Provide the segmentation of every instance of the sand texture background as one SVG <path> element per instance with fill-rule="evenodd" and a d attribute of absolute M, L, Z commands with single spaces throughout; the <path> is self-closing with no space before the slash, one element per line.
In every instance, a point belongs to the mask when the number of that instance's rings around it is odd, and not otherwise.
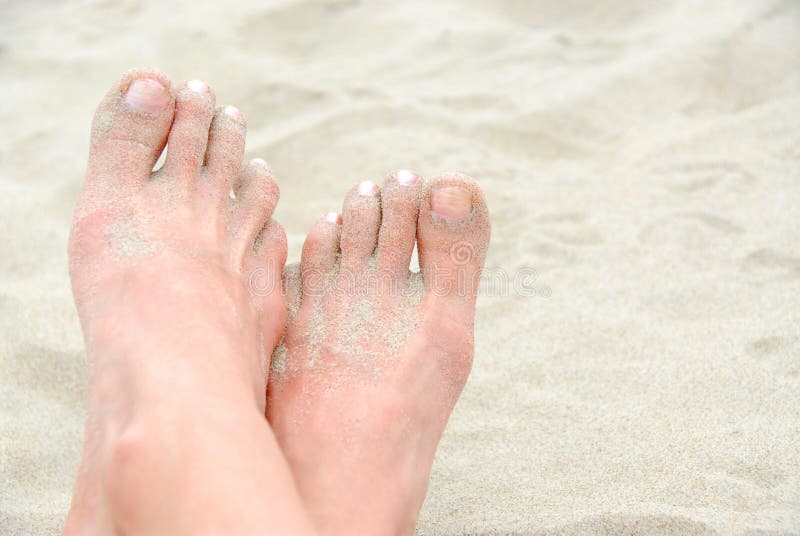
<path fill-rule="evenodd" d="M 266 157 L 281 180 L 282 198 L 277 213 L 289 235 L 291 259 L 297 260 L 304 235 L 318 215 L 339 208 L 344 192 L 358 179 L 380 180 L 391 168 L 408 167 L 427 175 L 455 169 L 476 177 L 486 190 L 494 224 L 488 271 L 507 274 L 508 290 L 498 283 L 479 299 L 475 369 L 441 443 L 418 533 L 800 534 L 800 1 L 579 0 L 349 1 L 312 2 L 4 1 L 0 4 L 0 534 L 57 533 L 69 503 L 82 438 L 85 358 L 66 271 L 66 242 L 71 211 L 82 181 L 92 110 L 113 80 L 131 66 L 157 66 L 176 80 L 201 77 L 214 87 L 220 103 L 240 106 L 249 122 L 248 157 Z"/>

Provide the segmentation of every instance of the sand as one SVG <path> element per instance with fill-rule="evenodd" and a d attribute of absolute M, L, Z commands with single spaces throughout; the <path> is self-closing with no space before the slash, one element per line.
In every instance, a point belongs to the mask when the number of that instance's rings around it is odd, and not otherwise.
<path fill-rule="evenodd" d="M 289 231 L 290 259 L 297 259 L 304 234 L 317 217 L 339 207 L 344 192 L 360 179 L 380 180 L 390 168 L 411 168 L 427 175 L 453 169 L 475 176 L 485 188 L 494 223 L 488 266 L 495 283 L 479 300 L 475 370 L 443 437 L 418 533 L 800 534 L 800 2 L 759 0 L 554 2 L 544 0 L 261 2 L 89 1 L 77 2 L 1 2 L 0 7 L 0 125 L 0 534 L 57 533 L 69 503 L 82 437 L 85 359 L 67 278 L 65 249 L 70 215 L 82 179 L 92 110 L 114 79 L 131 66 L 157 66 L 176 80 L 202 78 L 214 87 L 221 103 L 239 106 L 249 122 L 248 157 L 265 157 L 281 179 L 282 199 L 276 214 Z"/>

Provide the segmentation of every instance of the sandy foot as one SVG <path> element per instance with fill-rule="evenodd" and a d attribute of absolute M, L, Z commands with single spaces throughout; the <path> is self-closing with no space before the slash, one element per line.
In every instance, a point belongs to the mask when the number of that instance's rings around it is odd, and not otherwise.
<path fill-rule="evenodd" d="M 473 359 L 473 320 L 477 284 L 489 239 L 488 213 L 480 188 L 469 178 L 456 174 L 440 176 L 427 185 L 413 172 L 399 171 L 388 178 L 382 190 L 367 180 L 347 193 L 341 218 L 335 213 L 319 219 L 305 242 L 300 267 L 288 268 L 286 282 L 290 315 L 283 343 L 275 352 L 269 384 L 267 414 L 295 476 L 302 496 L 318 528 L 329 534 L 411 534 L 426 492 L 434 452 L 451 411 L 467 379 Z M 408 272 L 415 240 L 418 244 L 421 274 Z"/>
<path fill-rule="evenodd" d="M 233 107 L 215 108 L 215 95 L 205 83 L 191 80 L 177 89 L 159 72 L 140 70 L 129 72 L 110 90 L 97 110 L 93 125 L 88 171 L 75 215 L 69 250 L 71 280 L 91 365 L 84 453 L 65 532 L 69 534 L 149 533 L 178 534 L 233 530 L 238 534 L 261 533 L 267 526 L 281 533 L 305 532 L 299 502 L 287 467 L 263 418 L 267 354 L 274 346 L 283 328 L 285 303 L 279 284 L 286 251 L 283 229 L 269 220 L 279 192 L 264 161 L 254 160 L 242 166 L 246 127 L 241 112 Z M 151 172 L 166 143 L 169 149 L 162 169 Z"/>

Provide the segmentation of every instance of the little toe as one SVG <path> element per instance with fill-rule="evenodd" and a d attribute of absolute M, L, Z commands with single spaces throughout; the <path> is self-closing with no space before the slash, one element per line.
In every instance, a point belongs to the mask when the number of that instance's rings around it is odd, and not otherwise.
<path fill-rule="evenodd" d="M 419 210 L 420 196 L 424 182 L 420 176 L 408 170 L 398 170 L 386 179 L 381 193 L 382 219 L 379 233 L 377 251 L 377 265 L 379 273 L 389 275 L 401 282 L 406 280 L 416 237 L 416 230 Z"/>
<path fill-rule="evenodd" d="M 279 187 L 265 161 L 261 159 L 252 159 L 243 168 L 234 183 L 235 198 L 232 203 L 232 210 L 228 228 L 231 239 L 230 249 L 234 265 L 240 265 L 246 254 L 254 249 L 256 238 L 270 219 L 279 199 L 280 193 Z"/>
<path fill-rule="evenodd" d="M 276 282 L 280 285 L 282 271 L 285 264 L 288 252 L 288 246 L 286 234 L 283 226 L 274 219 L 270 219 L 257 236 L 255 240 L 253 250 L 255 258 L 260 260 L 259 264 L 263 267 L 266 263 L 276 269 L 272 272 Z"/>
<path fill-rule="evenodd" d="M 172 181 L 192 182 L 196 178 L 204 159 L 209 136 L 209 127 L 214 114 L 214 107 L 215 97 L 208 85 L 198 80 L 188 81 L 177 93 L 174 120 L 168 139 L 165 163 L 159 173 L 167 175 Z"/>
<path fill-rule="evenodd" d="M 282 274 L 287 255 L 287 241 L 284 228 L 272 218 L 262 229 L 255 239 L 252 255 L 247 256 L 245 260 L 245 272 L 248 276 L 248 289 L 254 302 L 259 310 L 263 309 L 265 304 L 269 304 L 272 298 L 280 298 L 282 291 Z"/>
<path fill-rule="evenodd" d="M 210 127 L 208 144 L 205 157 L 205 174 L 210 186 L 216 190 L 219 195 L 227 196 L 234 180 L 241 168 L 245 145 L 246 125 L 241 112 L 236 107 L 226 106 L 217 110 Z"/>
<path fill-rule="evenodd" d="M 451 302 L 459 304 L 474 302 L 478 290 L 480 274 L 488 247 L 490 234 L 489 214 L 482 191 L 474 180 L 462 174 L 445 174 L 433 180 L 421 202 L 418 224 L 418 246 L 421 269 L 428 299 L 438 302 Z M 472 312 L 470 308 L 467 312 L 471 318 Z"/>
<path fill-rule="evenodd" d="M 92 127 L 90 156 L 88 166 L 87 181 L 116 179 L 116 186 L 149 178 L 155 163 L 164 148 L 173 118 L 175 101 L 170 81 L 162 73 L 147 69 L 137 69 L 128 72 L 109 90 L 96 111 Z"/>
<path fill-rule="evenodd" d="M 259 375 L 264 378 L 268 377 L 271 353 L 278 343 L 285 327 L 287 309 L 284 297 L 282 276 L 287 254 L 287 243 L 285 231 L 279 223 L 271 219 L 257 235 L 251 254 L 246 256 L 243 266 L 243 275 L 246 279 L 245 283 L 249 294 L 249 300 L 255 310 L 259 313 L 260 333 L 259 349 L 261 354 Z"/>
<path fill-rule="evenodd" d="M 339 254 L 340 239 L 342 228 L 342 217 L 335 212 L 331 212 L 317 220 L 305 240 L 301 257 L 301 270 L 302 292 L 304 298 L 310 296 L 322 294 L 327 277 L 335 268 Z"/>
<path fill-rule="evenodd" d="M 366 265 L 375 248 L 381 219 L 381 204 L 379 187 L 371 181 L 363 181 L 349 191 L 345 198 L 342 215 L 343 219 L 341 238 L 341 271 L 351 274 L 360 273 Z"/>

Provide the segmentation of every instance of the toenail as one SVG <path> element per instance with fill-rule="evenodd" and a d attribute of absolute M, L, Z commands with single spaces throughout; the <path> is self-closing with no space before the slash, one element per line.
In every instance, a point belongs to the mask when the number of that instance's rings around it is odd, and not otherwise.
<path fill-rule="evenodd" d="M 133 108 L 139 111 L 155 114 L 165 110 L 170 101 L 171 97 L 170 92 L 157 80 L 149 78 L 144 78 L 133 81 L 128 88 L 125 97 L 126 102 Z"/>
<path fill-rule="evenodd" d="M 191 80 L 186 83 L 186 87 L 190 90 L 197 93 L 204 94 L 209 93 L 210 89 L 208 85 L 204 82 L 200 80 Z"/>
<path fill-rule="evenodd" d="M 233 106 L 225 106 L 224 111 L 225 114 L 241 122 L 243 116 L 242 112 L 237 108 Z"/>
<path fill-rule="evenodd" d="M 417 179 L 417 175 L 412 172 L 404 169 L 396 171 L 396 175 L 398 183 L 402 185 L 409 186 L 415 183 Z"/>
<path fill-rule="evenodd" d="M 373 182 L 367 180 L 360 183 L 358 187 L 358 191 L 359 195 L 366 196 L 373 196 L 377 194 L 378 190 L 378 186 Z"/>
<path fill-rule="evenodd" d="M 269 166 L 266 160 L 265 160 L 261 158 L 254 158 L 250 160 L 251 164 L 265 168 L 268 168 Z"/>
<path fill-rule="evenodd" d="M 335 212 L 329 212 L 326 216 L 326 220 L 330 223 L 336 224 L 340 224 L 342 223 L 342 219 L 341 215 Z"/>
<path fill-rule="evenodd" d="M 446 219 L 457 219 L 468 215 L 472 210 L 472 195 L 470 191 L 464 188 L 456 186 L 449 186 L 435 189 L 431 198 L 431 209 L 438 215 Z"/>

